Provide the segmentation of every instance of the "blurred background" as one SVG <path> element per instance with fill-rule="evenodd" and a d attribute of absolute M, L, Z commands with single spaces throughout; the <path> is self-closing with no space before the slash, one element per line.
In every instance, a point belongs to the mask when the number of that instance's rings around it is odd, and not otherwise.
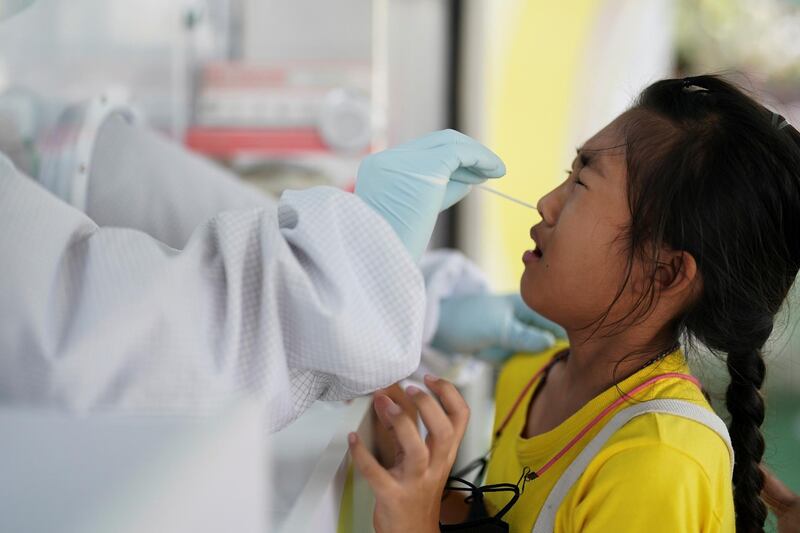
<path fill-rule="evenodd" d="M 272 193 L 322 184 L 351 188 L 360 159 L 367 153 L 437 129 L 454 127 L 486 143 L 506 161 L 509 173 L 496 188 L 532 203 L 560 181 L 574 148 L 625 109 L 644 86 L 658 78 L 703 73 L 728 73 L 796 125 L 800 124 L 800 0 L 375 0 L 41 0 L 15 18 L 0 24 L 0 117 L 16 126 L 21 159 L 27 157 L 29 172 L 37 172 L 36 138 L 69 105 L 99 97 L 129 104 L 151 127 L 234 170 L 245 179 Z M 519 257 L 529 243 L 528 228 L 538 220 L 536 213 L 476 190 L 465 202 L 442 216 L 434 244 L 461 249 L 485 270 L 496 290 L 516 290 L 522 267 Z M 800 319 L 797 288 L 771 343 L 768 370 L 767 461 L 794 490 L 800 492 Z M 725 385 L 719 364 L 706 354 L 693 354 L 693 361 L 719 397 Z"/>

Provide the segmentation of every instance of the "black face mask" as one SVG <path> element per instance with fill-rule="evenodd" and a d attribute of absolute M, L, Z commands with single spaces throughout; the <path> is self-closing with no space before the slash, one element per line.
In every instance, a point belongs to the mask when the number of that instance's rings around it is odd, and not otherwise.
<path fill-rule="evenodd" d="M 444 490 L 451 491 L 468 492 L 472 493 L 463 500 L 469 504 L 469 513 L 466 521 L 456 524 L 440 524 L 440 532 L 488 533 L 509 532 L 509 524 L 502 520 L 503 516 L 510 510 L 519 497 L 519 490 L 516 485 L 508 483 L 493 484 L 479 487 L 465 480 L 455 477 L 450 477 Z M 483 494 L 491 492 L 507 492 L 511 492 L 512 496 L 509 502 L 494 516 L 488 516 Z"/>
<path fill-rule="evenodd" d="M 517 501 L 523 489 L 530 471 L 526 466 L 521 477 L 517 484 L 505 483 L 477 486 L 478 480 L 483 478 L 488 461 L 488 454 L 471 463 L 448 480 L 445 491 L 471 493 L 464 500 L 469 506 L 467 519 L 463 522 L 455 524 L 440 524 L 440 531 L 445 532 L 480 533 L 500 533 L 509 531 L 509 524 L 502 520 L 504 516 L 513 506 Z M 506 492 L 511 493 L 511 497 L 507 504 L 494 516 L 489 516 L 484 499 L 485 493 Z M 480 468 L 472 484 L 461 477 L 476 469 Z"/>

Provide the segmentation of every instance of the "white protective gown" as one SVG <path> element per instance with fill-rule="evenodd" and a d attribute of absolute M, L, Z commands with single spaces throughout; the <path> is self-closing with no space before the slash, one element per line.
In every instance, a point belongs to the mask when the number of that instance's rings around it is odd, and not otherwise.
<path fill-rule="evenodd" d="M 0 162 L 0 245 L 4 255 L 0 276 L 0 402 L 64 407 L 78 411 L 110 408 L 142 412 L 206 412 L 241 394 L 261 395 L 269 407 L 271 430 L 283 427 L 317 399 L 347 399 L 381 388 L 410 374 L 418 366 L 422 340 L 432 335 L 438 299 L 449 291 L 439 287 L 436 300 L 426 302 L 423 276 L 387 223 L 352 194 L 325 187 L 286 192 L 277 203 L 205 161 L 145 129 L 132 126 L 119 117 L 110 118 L 97 136 L 85 200 L 86 215 L 60 200 L 5 161 Z M 463 285 L 463 259 L 433 261 L 453 271 L 445 285 Z"/>

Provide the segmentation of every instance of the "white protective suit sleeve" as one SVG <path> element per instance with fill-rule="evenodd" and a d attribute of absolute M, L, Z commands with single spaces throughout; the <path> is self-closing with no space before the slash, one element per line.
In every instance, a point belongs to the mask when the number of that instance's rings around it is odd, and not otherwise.
<path fill-rule="evenodd" d="M 388 224 L 352 194 L 325 187 L 286 193 L 277 204 L 221 213 L 194 229 L 183 250 L 173 249 L 143 232 L 126 228 L 98 227 L 89 217 L 57 199 L 0 157 L 0 245 L 4 257 L 0 278 L 0 400 L 5 403 L 58 406 L 80 411 L 112 407 L 118 410 L 204 412 L 243 394 L 259 394 L 268 405 L 273 431 L 292 420 L 316 399 L 347 399 L 387 385 L 410 374 L 419 364 L 424 307 L 424 285 L 420 272 Z"/>
<path fill-rule="evenodd" d="M 420 268 L 424 276 L 426 289 L 426 308 L 423 332 L 423 343 L 428 344 L 435 335 L 439 320 L 440 312 L 440 302 L 447 297 L 470 294 L 480 294 L 490 292 L 489 283 L 484 273 L 460 252 L 452 249 L 440 249 L 430 251 L 423 255 L 420 262 Z"/>
<path fill-rule="evenodd" d="M 104 122 L 98 133 L 92 158 L 85 202 L 87 214 L 100 226 L 117 226 L 139 229 L 175 248 L 181 249 L 196 227 L 221 211 L 237 208 L 271 205 L 275 202 L 270 196 L 245 183 L 234 174 L 189 151 L 147 128 L 129 122 L 120 115 L 113 115 Z M 434 336 L 439 317 L 439 301 L 451 295 L 489 292 L 489 286 L 483 273 L 462 254 L 454 250 L 434 250 L 423 255 L 420 265 L 425 281 L 427 295 L 423 335 L 423 342 L 428 343 Z M 71 190 L 69 186 L 61 186 L 61 190 Z"/>

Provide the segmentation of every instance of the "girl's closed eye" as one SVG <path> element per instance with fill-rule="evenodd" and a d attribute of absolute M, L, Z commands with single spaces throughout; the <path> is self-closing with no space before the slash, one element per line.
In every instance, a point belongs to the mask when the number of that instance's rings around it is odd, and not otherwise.
<path fill-rule="evenodd" d="M 585 183 L 581 181 L 579 177 L 579 173 L 575 173 L 574 177 L 572 180 L 575 184 L 581 186 L 585 188 L 588 188 Z M 572 169 L 565 169 L 568 178 L 572 177 L 573 171 Z"/>

